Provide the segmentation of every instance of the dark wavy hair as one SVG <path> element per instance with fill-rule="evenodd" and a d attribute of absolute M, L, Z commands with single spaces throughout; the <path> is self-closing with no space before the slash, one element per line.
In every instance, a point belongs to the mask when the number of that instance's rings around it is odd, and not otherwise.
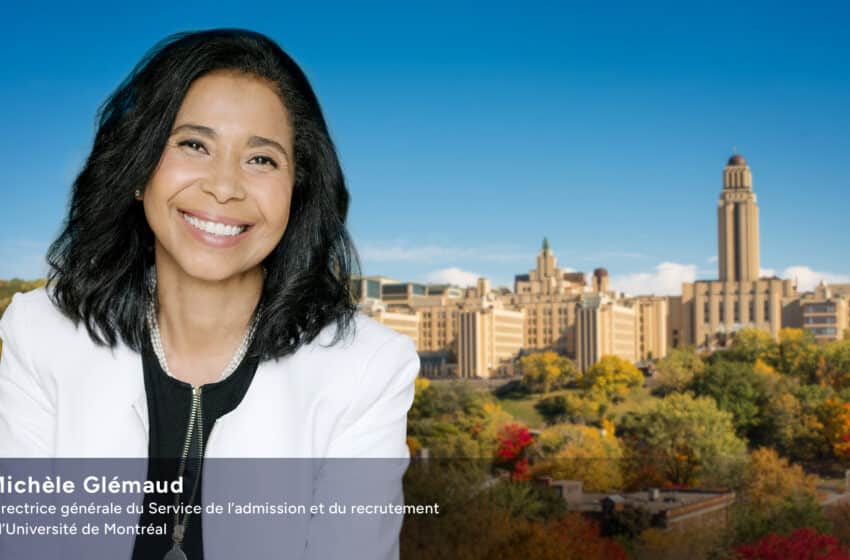
<path fill-rule="evenodd" d="M 250 353 L 263 359 L 281 358 L 314 339 L 324 327 L 336 320 L 337 328 L 331 345 L 353 330 L 356 307 L 351 294 L 351 278 L 359 276 L 359 260 L 345 224 L 349 198 L 342 171 L 317 99 L 301 68 L 270 38 L 249 30 L 226 28 L 173 34 L 156 44 L 98 109 L 95 139 L 86 163 L 74 181 L 69 210 L 62 232 L 48 249 L 48 292 L 54 304 L 77 325 L 82 321 L 95 344 L 114 347 L 119 339 L 138 352 L 147 333 L 144 317 L 150 296 L 146 287 L 146 272 L 154 263 L 154 237 L 134 192 L 145 187 L 156 169 L 180 105 L 193 81 L 213 71 L 235 71 L 263 79 L 275 88 L 294 125 L 295 178 L 288 225 L 279 244 L 262 262 L 267 271 L 260 302 L 263 310 Z"/>

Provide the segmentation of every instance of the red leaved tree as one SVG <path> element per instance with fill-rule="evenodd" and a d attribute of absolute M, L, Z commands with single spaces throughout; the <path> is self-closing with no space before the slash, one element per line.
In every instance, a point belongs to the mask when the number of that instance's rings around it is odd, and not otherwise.
<path fill-rule="evenodd" d="M 527 480 L 529 476 L 528 462 L 526 448 L 533 442 L 533 437 L 526 426 L 518 423 L 513 423 L 503 426 L 498 435 L 499 445 L 496 451 L 495 465 L 510 469 L 513 480 Z"/>
<path fill-rule="evenodd" d="M 850 554 L 833 536 L 819 533 L 814 529 L 808 527 L 795 530 L 790 536 L 770 534 L 752 544 L 740 545 L 735 550 L 741 560 L 850 560 Z"/>

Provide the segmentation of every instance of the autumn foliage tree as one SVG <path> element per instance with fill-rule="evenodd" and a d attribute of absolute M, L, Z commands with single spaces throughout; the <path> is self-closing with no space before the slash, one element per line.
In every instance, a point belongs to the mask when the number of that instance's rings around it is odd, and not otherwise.
<path fill-rule="evenodd" d="M 831 446 L 835 456 L 845 460 L 850 459 L 850 403 L 844 402 L 837 398 L 830 398 L 825 401 L 822 410 L 821 418 L 824 424 L 824 433 Z"/>
<path fill-rule="evenodd" d="M 576 376 L 576 371 L 571 360 L 554 352 L 549 351 L 530 354 L 520 359 L 520 366 L 522 374 L 522 385 L 530 392 L 537 392 L 548 393 L 550 390 L 564 386 L 575 380 Z"/>
<path fill-rule="evenodd" d="M 527 480 L 529 476 L 529 470 L 528 459 L 526 450 L 533 440 L 528 428 L 518 423 L 512 423 L 504 426 L 499 433 L 499 445 L 496 451 L 494 465 L 509 469 L 514 480 Z"/>
<path fill-rule="evenodd" d="M 759 359 L 771 358 L 776 355 L 776 351 L 777 343 L 772 334 L 765 330 L 752 327 L 749 327 L 738 330 L 735 334 L 731 347 L 723 352 L 725 359 L 732 361 L 741 361 L 753 364 Z"/>
<path fill-rule="evenodd" d="M 629 361 L 614 355 L 605 355 L 582 375 L 581 384 L 586 391 L 601 395 L 607 398 L 617 400 L 622 399 L 632 387 L 640 386 L 644 380 L 643 375 L 634 364 Z"/>
<path fill-rule="evenodd" d="M 530 452 L 535 459 L 533 475 L 550 476 L 555 479 L 581 480 L 586 490 L 593 491 L 620 490 L 623 482 L 620 462 L 623 455 L 623 449 L 620 441 L 615 435 L 615 428 L 611 422 L 603 421 L 603 428 L 568 424 L 555 425 L 543 431 L 531 447 Z"/>
<path fill-rule="evenodd" d="M 818 350 L 813 333 L 809 330 L 794 328 L 782 328 L 779 333 L 779 340 L 775 351 L 775 355 L 771 357 L 772 364 L 777 370 L 809 382 L 815 381 L 815 376 Z"/>
<path fill-rule="evenodd" d="M 824 528 L 829 524 L 817 500 L 817 477 L 808 474 L 798 465 L 794 465 L 770 448 L 759 448 L 752 452 L 744 469 L 739 491 L 739 498 L 734 507 L 732 517 L 733 523 L 730 529 L 731 543 L 751 543 L 762 540 L 771 533 L 788 533 L 802 527 Z"/>
<path fill-rule="evenodd" d="M 414 402 L 408 414 L 408 443 L 411 448 L 427 447 L 432 458 L 491 458 L 499 443 L 498 431 L 506 424 L 512 421 L 513 417 L 501 408 L 489 392 L 477 390 L 468 382 L 446 383 L 430 383 L 423 379 L 417 382 Z"/>
<path fill-rule="evenodd" d="M 785 458 L 779 456 L 772 448 L 760 448 L 753 451 L 745 468 L 740 492 L 742 501 L 748 505 L 763 510 L 769 510 L 778 507 L 788 498 L 807 493 L 811 498 L 816 499 L 817 477 L 808 474 L 798 465 L 793 465 Z"/>

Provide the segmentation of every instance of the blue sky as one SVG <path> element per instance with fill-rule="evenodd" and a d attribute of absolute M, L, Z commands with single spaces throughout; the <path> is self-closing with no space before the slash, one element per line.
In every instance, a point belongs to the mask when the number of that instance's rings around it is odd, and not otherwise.
<path fill-rule="evenodd" d="M 760 208 L 762 267 L 768 272 L 797 277 L 803 287 L 819 279 L 850 282 L 850 157 L 850 3 L 710 2 L 573 3 L 555 2 L 303 3 L 250 4 L 191 2 L 40 4 L 37 14 L 22 5 L 7 7 L 0 84 L 0 190 L 0 277 L 41 275 L 44 249 L 60 228 L 71 183 L 91 147 L 96 109 L 154 42 L 178 30 L 246 26 L 276 39 L 305 69 L 325 110 L 352 194 L 350 226 L 367 274 L 383 274 L 405 280 L 465 280 L 484 274 L 496 285 L 512 286 L 513 275 L 532 268 L 543 237 L 547 236 L 561 266 L 586 271 L 605 265 L 616 287 L 634 292 L 677 293 L 681 280 L 716 277 L 716 207 L 724 164 L 734 147 L 750 161 Z"/>

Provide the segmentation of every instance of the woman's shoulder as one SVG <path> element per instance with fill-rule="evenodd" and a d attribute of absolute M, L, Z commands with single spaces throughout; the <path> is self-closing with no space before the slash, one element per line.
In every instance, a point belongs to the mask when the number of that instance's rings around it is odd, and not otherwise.
<path fill-rule="evenodd" d="M 30 291 L 14 294 L 7 308 L 0 319 L 0 338 L 5 346 L 14 346 L 18 351 L 43 356 L 48 356 L 60 352 L 67 352 L 71 349 L 81 351 L 93 345 L 83 325 L 77 325 L 60 310 L 49 297 L 48 288 L 41 287 Z"/>
<path fill-rule="evenodd" d="M 15 293 L 12 298 L 9 305 L 0 320 L 3 329 L 17 332 L 21 330 L 29 331 L 36 328 L 42 335 L 48 330 L 51 334 L 63 331 L 69 333 L 78 330 L 73 322 L 67 317 L 62 312 L 49 297 L 48 288 L 43 286 L 30 291 Z"/>
<path fill-rule="evenodd" d="M 334 344 L 334 339 L 338 331 L 338 325 L 334 322 L 326 326 L 309 346 L 313 349 L 351 357 L 357 355 L 369 357 L 382 350 L 400 347 L 408 353 L 415 352 L 415 346 L 411 338 L 358 311 L 353 317 L 348 330 Z"/>

